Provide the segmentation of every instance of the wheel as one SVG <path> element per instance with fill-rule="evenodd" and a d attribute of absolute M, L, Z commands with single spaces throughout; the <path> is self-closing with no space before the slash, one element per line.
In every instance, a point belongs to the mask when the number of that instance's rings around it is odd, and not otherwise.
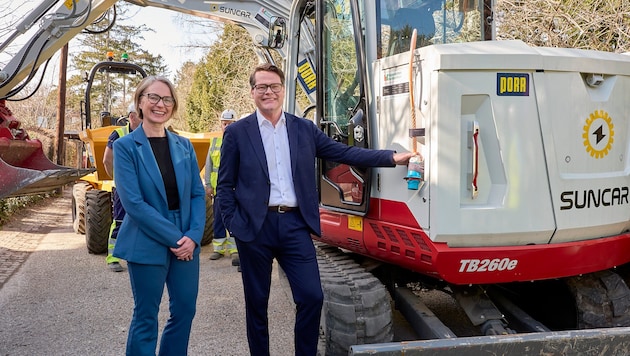
<path fill-rule="evenodd" d="M 73 184 L 72 199 L 72 213 L 73 229 L 76 233 L 81 234 L 85 234 L 85 218 L 86 212 L 85 207 L 86 195 L 86 191 L 94 189 L 90 183 L 84 181 L 80 181 Z"/>
<path fill-rule="evenodd" d="M 112 222 L 112 206 L 111 193 L 103 190 L 91 190 L 86 193 L 86 207 L 85 230 L 87 250 L 91 254 L 102 254 L 107 252 L 109 233 Z"/>
<path fill-rule="evenodd" d="M 214 220 L 213 199 L 206 197 L 206 220 L 205 224 L 204 231 L 201 242 L 201 246 L 205 246 L 211 243 L 213 239 L 214 227 L 213 229 Z"/>
<path fill-rule="evenodd" d="M 574 297 L 577 310 L 578 328 L 585 329 L 626 326 L 630 326 L 630 290 L 622 278 L 617 273 L 607 270 L 569 278 L 565 281 Z"/>
<path fill-rule="evenodd" d="M 342 252 L 338 248 L 322 245 L 316 243 L 318 261 L 324 298 L 320 326 L 320 341 L 318 347 L 318 354 L 327 356 L 348 355 L 350 346 L 354 345 L 391 342 L 393 338 L 392 321 L 391 298 L 384 285 L 375 277 Z"/>

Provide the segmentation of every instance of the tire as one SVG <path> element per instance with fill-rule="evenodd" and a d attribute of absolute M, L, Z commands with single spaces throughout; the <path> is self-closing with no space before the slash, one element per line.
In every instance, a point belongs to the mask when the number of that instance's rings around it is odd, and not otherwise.
<path fill-rule="evenodd" d="M 375 277 L 342 252 L 338 248 L 316 244 L 318 261 L 324 297 L 320 326 L 320 341 L 318 347 L 318 354 L 327 356 L 348 355 L 350 346 L 354 345 L 391 342 L 393 340 L 391 298 L 384 285 Z"/>
<path fill-rule="evenodd" d="M 569 278 L 565 281 L 574 297 L 577 313 L 577 325 L 579 329 L 605 328 L 608 327 L 623 327 L 630 326 L 630 290 L 622 278 L 617 273 L 607 270 Z"/>
<path fill-rule="evenodd" d="M 92 185 L 89 183 L 84 181 L 80 181 L 73 184 L 72 197 L 72 213 L 73 229 L 75 233 L 80 234 L 85 234 L 85 222 L 86 210 L 85 206 L 86 198 L 86 192 L 93 189 Z"/>
<path fill-rule="evenodd" d="M 211 243 L 213 239 L 214 230 L 213 226 L 214 220 L 213 199 L 206 196 L 206 219 L 205 224 L 204 231 L 201 242 L 201 246 L 205 246 Z"/>
<path fill-rule="evenodd" d="M 90 254 L 103 254 L 107 252 L 109 233 L 112 221 L 112 206 L 111 193 L 103 190 L 91 190 L 86 193 L 86 215 L 85 222 L 86 226 L 85 231 L 87 249 Z"/>

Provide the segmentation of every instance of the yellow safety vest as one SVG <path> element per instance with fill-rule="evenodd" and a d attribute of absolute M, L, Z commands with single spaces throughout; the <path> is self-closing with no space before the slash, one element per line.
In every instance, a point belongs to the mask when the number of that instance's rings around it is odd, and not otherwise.
<path fill-rule="evenodd" d="M 114 131 L 116 131 L 117 132 L 119 137 L 117 138 L 120 138 L 124 136 L 130 132 L 130 130 L 129 123 L 124 126 L 117 127 Z M 112 186 L 115 187 L 115 181 L 112 181 Z M 112 177 L 113 179 L 113 176 Z"/>
<path fill-rule="evenodd" d="M 211 167 L 206 167 L 206 170 L 209 170 L 209 180 L 210 184 L 213 189 L 213 193 L 216 194 L 216 190 L 218 178 L 218 173 L 220 162 L 220 150 L 222 143 L 222 137 L 216 137 L 212 139 L 212 143 L 209 151 Z M 205 174 L 208 176 L 208 173 Z"/>

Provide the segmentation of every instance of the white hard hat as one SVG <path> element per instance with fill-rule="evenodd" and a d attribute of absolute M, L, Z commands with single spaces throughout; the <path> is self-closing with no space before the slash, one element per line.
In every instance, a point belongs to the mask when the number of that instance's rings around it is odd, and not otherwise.
<path fill-rule="evenodd" d="M 136 112 L 135 108 L 135 104 L 133 103 L 131 103 L 128 107 L 128 113 L 133 113 L 131 112 L 135 113 Z"/>
<path fill-rule="evenodd" d="M 237 119 L 237 115 L 235 111 L 231 109 L 226 109 L 228 110 L 224 110 L 221 114 L 220 120 L 225 121 L 234 121 Z"/>

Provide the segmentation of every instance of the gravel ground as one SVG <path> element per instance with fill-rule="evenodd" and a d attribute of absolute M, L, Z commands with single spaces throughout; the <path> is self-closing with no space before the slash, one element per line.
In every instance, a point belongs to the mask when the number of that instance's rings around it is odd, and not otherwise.
<path fill-rule="evenodd" d="M 71 222 L 71 188 L 66 188 L 61 196 L 34 207 L 14 219 L 0 230 L 0 339 L 0 356 L 37 355 L 123 355 L 133 304 L 127 271 L 115 274 L 107 269 L 104 255 L 92 255 L 87 252 L 84 235 L 74 234 Z M 248 355 L 245 326 L 245 315 L 241 277 L 228 258 L 210 262 L 211 246 L 202 247 L 200 287 L 196 318 L 193 325 L 189 349 L 189 355 Z M 271 355 L 293 355 L 293 341 L 294 308 L 278 279 L 278 274 L 274 273 L 269 307 Z M 166 290 L 160 313 L 160 331 L 168 318 Z"/>

